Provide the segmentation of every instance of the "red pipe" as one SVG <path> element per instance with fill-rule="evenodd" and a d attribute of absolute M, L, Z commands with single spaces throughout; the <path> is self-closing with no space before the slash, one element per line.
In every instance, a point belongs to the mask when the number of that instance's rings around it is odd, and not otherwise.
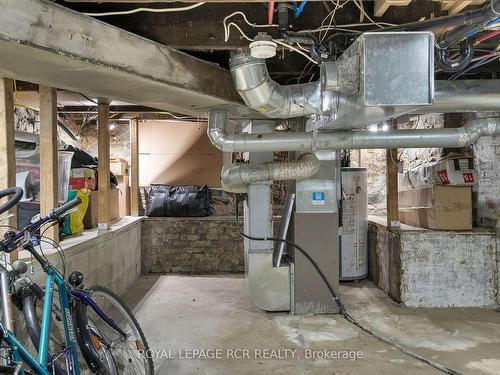
<path fill-rule="evenodd" d="M 274 6 L 275 1 L 269 1 L 268 10 L 268 24 L 271 25 L 273 24 Z"/>
<path fill-rule="evenodd" d="M 494 37 L 498 35 L 500 35 L 500 30 L 497 30 L 482 36 L 478 38 L 477 37 L 476 44 L 479 44 Z"/>

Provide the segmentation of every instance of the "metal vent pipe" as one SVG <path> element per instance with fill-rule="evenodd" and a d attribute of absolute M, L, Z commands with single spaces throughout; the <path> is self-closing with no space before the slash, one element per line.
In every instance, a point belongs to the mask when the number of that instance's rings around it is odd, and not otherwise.
<path fill-rule="evenodd" d="M 248 184 L 269 181 L 276 181 L 299 180 L 307 178 L 314 175 L 319 171 L 320 163 L 318 159 L 314 154 L 309 153 L 296 160 L 292 161 L 260 163 L 234 166 L 222 171 L 222 186 L 224 191 L 233 192 L 237 193 L 246 192 Z"/>
<path fill-rule="evenodd" d="M 500 134 L 500 118 L 487 118 L 470 120 L 463 127 L 455 128 L 394 130 L 374 132 L 364 131 L 309 132 L 305 133 L 291 133 L 247 134 L 230 135 L 225 132 L 226 112 L 219 110 L 211 110 L 209 116 L 208 135 L 213 145 L 222 151 L 235 152 L 301 151 L 306 152 L 319 150 L 358 149 L 411 148 L 442 147 L 462 147 L 472 144 L 481 136 Z"/>
<path fill-rule="evenodd" d="M 268 73 L 265 59 L 258 59 L 246 54 L 242 53 L 231 58 L 230 69 L 235 86 L 237 90 L 247 106 L 257 111 L 270 118 L 285 118 L 307 116 L 321 113 L 321 88 L 319 80 L 312 83 L 282 86 L 271 79 Z"/>
<path fill-rule="evenodd" d="M 267 69 L 266 60 L 254 58 L 247 54 L 242 53 L 231 57 L 231 72 L 236 89 L 247 106 L 261 113 L 268 118 L 287 118 L 318 115 L 327 113 L 334 109 L 338 116 L 326 122 L 329 127 L 360 128 L 401 115 L 414 112 L 423 113 L 434 113 L 460 111 L 496 111 L 500 106 L 499 80 L 471 80 L 449 81 L 435 81 L 435 99 L 434 104 L 422 106 L 364 106 L 356 96 L 350 96 L 339 92 L 324 90 L 322 92 L 320 81 L 309 83 L 293 85 L 281 85 L 272 80 Z"/>

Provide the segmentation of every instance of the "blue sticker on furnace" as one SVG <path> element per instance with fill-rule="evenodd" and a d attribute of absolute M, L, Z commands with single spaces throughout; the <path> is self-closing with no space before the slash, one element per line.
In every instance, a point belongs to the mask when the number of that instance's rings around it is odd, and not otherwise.
<path fill-rule="evenodd" d="M 324 192 L 312 192 L 312 203 L 315 204 L 325 204 L 326 197 L 326 193 Z"/>

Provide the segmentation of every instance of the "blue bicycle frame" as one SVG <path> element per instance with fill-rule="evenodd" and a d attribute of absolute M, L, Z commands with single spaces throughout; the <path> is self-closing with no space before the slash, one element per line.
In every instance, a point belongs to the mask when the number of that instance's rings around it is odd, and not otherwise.
<path fill-rule="evenodd" d="M 85 302 L 113 329 L 123 336 L 128 336 L 115 323 L 115 322 L 104 313 L 88 294 L 81 290 L 74 290 L 64 280 L 57 270 L 43 257 L 34 250 L 33 245 L 29 242 L 25 247 L 42 266 L 47 275 L 43 309 L 41 329 L 38 360 L 20 343 L 11 331 L 9 317 L 9 304 L 5 302 L 9 300 L 8 279 L 8 271 L 0 264 L 0 292 L 3 303 L 4 314 L 0 329 L 4 334 L 4 339 L 12 350 L 12 358 L 15 362 L 24 361 L 32 369 L 41 375 L 52 375 L 48 369 L 50 362 L 49 349 L 52 315 L 54 285 L 57 286 L 65 333 L 66 348 L 62 351 L 66 360 L 67 374 L 72 375 L 81 375 L 78 361 L 77 342 L 74 329 L 69 298 L 76 298 Z M 0 242 L 1 247 L 4 251 L 10 249 L 25 237 L 25 233 L 31 233 L 37 230 L 44 224 L 58 218 L 54 211 L 50 214 L 41 218 L 24 229 L 17 232 L 13 237 Z M 24 375 L 22 368 L 19 373 Z"/>
<path fill-rule="evenodd" d="M 52 375 L 48 369 L 49 361 L 49 345 L 51 326 L 54 284 L 57 286 L 65 333 L 66 346 L 67 353 L 65 353 L 68 374 L 75 375 L 80 375 L 78 359 L 77 346 L 68 298 L 70 291 L 69 287 L 56 270 L 49 264 L 46 268 L 47 276 L 42 319 L 41 331 L 39 347 L 39 355 L 37 359 L 21 344 L 10 330 L 5 331 L 5 340 L 9 346 L 13 349 L 13 360 L 21 360 L 28 364 L 28 366 L 39 374 L 44 375 Z"/>

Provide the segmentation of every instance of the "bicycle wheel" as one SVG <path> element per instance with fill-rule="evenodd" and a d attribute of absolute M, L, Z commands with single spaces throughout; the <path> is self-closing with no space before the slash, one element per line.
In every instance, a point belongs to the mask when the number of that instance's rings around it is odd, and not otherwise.
<path fill-rule="evenodd" d="M 56 375 L 67 375 L 66 355 L 57 355 L 66 345 L 64 326 L 62 319 L 62 312 L 59 306 L 59 299 L 54 297 L 52 311 L 52 319 L 49 343 L 50 352 L 49 356 L 53 362 L 54 370 Z M 27 332 L 29 337 L 35 350 L 38 351 L 39 340 L 41 329 L 40 325 L 42 320 L 43 306 L 43 297 L 34 296 L 32 293 L 26 292 L 23 296 L 23 311 Z M 81 351 L 78 351 L 78 359 L 80 371 L 83 375 L 93 373 L 100 375 L 117 375 L 118 373 L 112 359 L 110 350 L 103 346 L 96 349 L 101 364 L 97 370 L 88 364 Z M 95 327 L 89 318 L 87 322 L 89 327 Z M 99 334 L 98 328 L 94 328 L 93 332 Z M 76 328 L 77 325 L 73 316 L 73 324 Z M 54 293 L 57 294 L 57 288 L 54 288 Z M 45 286 L 40 288 L 45 291 Z M 49 366 L 52 370 L 52 366 Z"/>
<path fill-rule="evenodd" d="M 99 307 L 127 336 L 124 336 L 119 333 L 101 318 L 97 314 L 92 308 L 87 306 L 86 312 L 89 320 L 94 324 L 100 335 L 93 335 L 94 339 L 92 341 L 94 345 L 99 346 L 103 345 L 110 349 L 119 375 L 154 375 L 154 370 L 152 359 L 146 355 L 149 351 L 149 347 L 141 328 L 134 316 L 127 306 L 121 300 L 121 299 L 108 289 L 99 285 L 95 285 L 90 287 L 86 290 L 92 297 Z"/>

